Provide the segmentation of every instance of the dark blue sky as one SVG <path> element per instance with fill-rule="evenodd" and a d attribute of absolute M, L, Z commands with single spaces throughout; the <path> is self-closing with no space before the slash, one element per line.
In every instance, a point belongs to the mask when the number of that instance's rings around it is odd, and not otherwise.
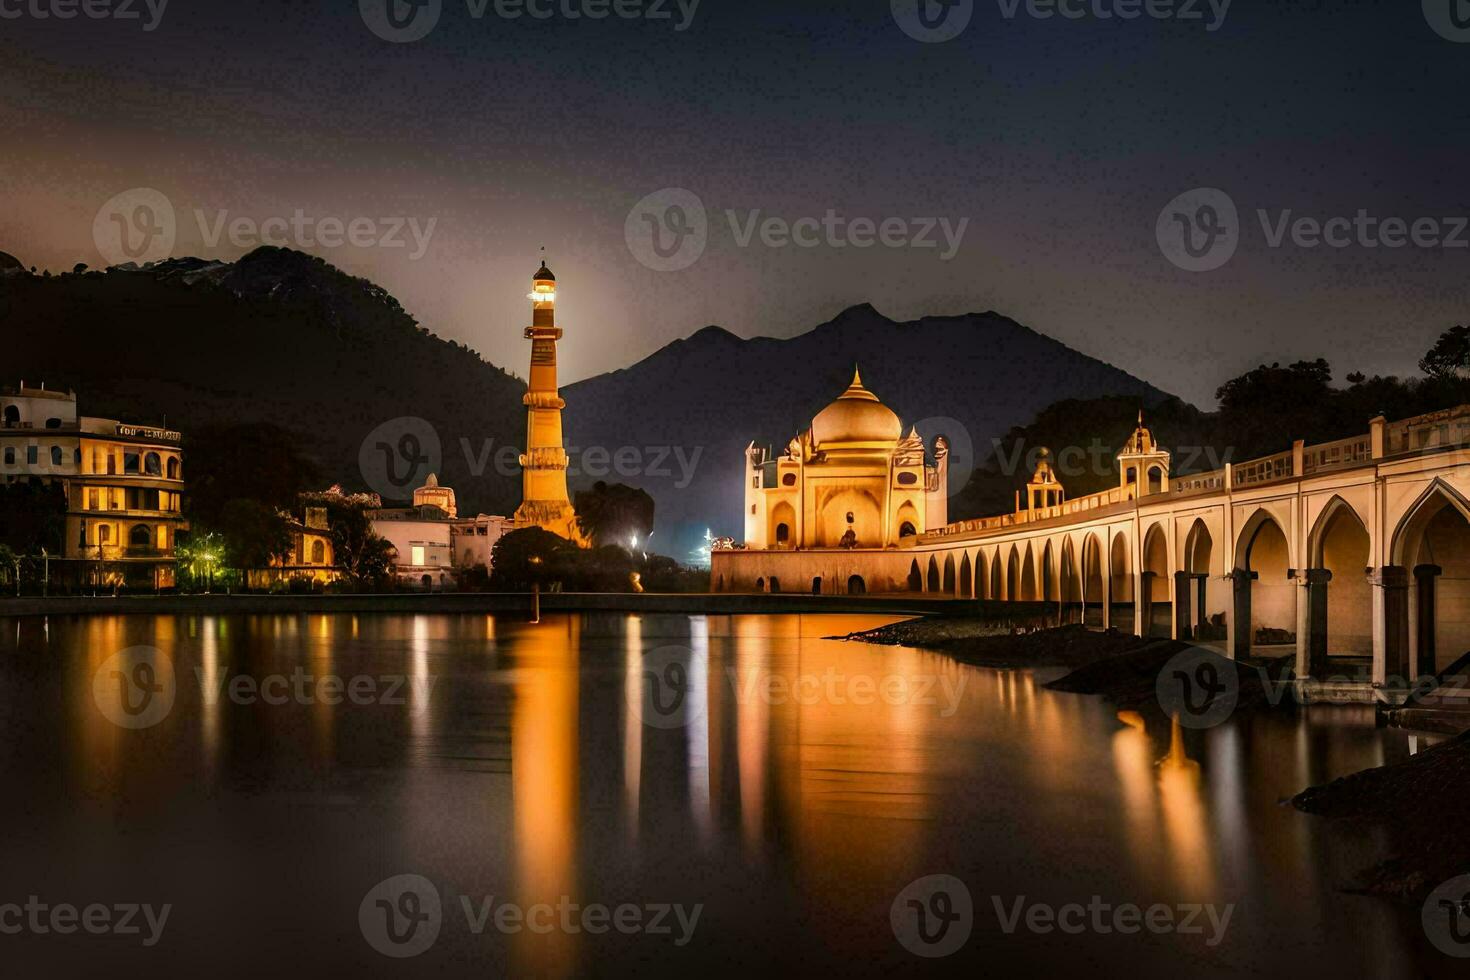
<path fill-rule="evenodd" d="M 0 0 L 0 45 L 0 247 L 37 266 L 103 265 L 93 220 L 113 196 L 138 186 L 159 190 L 175 209 L 173 253 L 235 258 L 254 244 L 249 231 L 275 217 L 371 219 L 376 242 L 401 218 L 433 229 L 422 249 L 368 244 L 305 248 L 382 284 L 432 329 L 524 374 L 525 293 L 543 243 L 560 280 L 567 379 L 618 368 L 710 322 L 744 335 L 793 335 L 863 300 L 896 319 L 994 309 L 1205 405 L 1219 383 L 1260 361 L 1327 356 L 1339 371 L 1407 372 L 1440 330 L 1463 321 L 1470 248 L 1271 245 L 1256 210 L 1270 217 L 1435 219 L 1443 236 L 1470 210 L 1465 172 L 1470 46 L 1436 34 L 1418 0 L 1235 1 L 1215 31 L 1204 20 L 1096 18 L 1121 0 L 1089 0 L 1083 19 L 1005 17 L 1001 0 L 975 0 L 968 27 L 951 41 L 923 44 L 901 30 L 887 0 L 701 0 L 689 23 L 671 0 L 668 18 L 551 19 L 472 17 L 465 0 L 444 0 L 436 27 L 419 42 L 391 44 L 372 33 L 355 0 L 229 3 L 170 0 L 152 31 L 144 0 L 140 20 L 36 18 L 54 0 Z M 1191 273 L 1168 261 L 1154 226 L 1171 198 L 1198 187 L 1221 189 L 1239 210 L 1237 251 L 1220 268 Z M 706 208 L 708 245 L 698 261 L 672 272 L 647 267 L 624 233 L 635 203 L 667 187 L 692 191 Z M 840 246 L 822 230 L 812 248 L 741 233 L 750 218 L 822 219 L 828 214 L 894 223 L 894 241 L 920 235 L 935 218 L 965 230 L 951 258 L 936 226 L 939 248 Z M 220 220 L 244 219 L 245 233 L 211 238 Z"/>

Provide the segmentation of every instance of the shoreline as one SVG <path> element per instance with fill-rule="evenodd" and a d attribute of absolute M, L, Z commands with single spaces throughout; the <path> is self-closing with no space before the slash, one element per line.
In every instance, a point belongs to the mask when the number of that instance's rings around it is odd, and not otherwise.
<path fill-rule="evenodd" d="M 530 618 L 533 606 L 532 593 L 243 594 L 213 594 L 32 597 L 0 597 L 0 617 L 139 614 L 144 615 L 202 614 L 393 613 L 430 614 L 440 613 L 515 614 Z M 539 596 L 542 613 L 579 612 L 618 612 L 727 615 L 738 614 L 867 613 L 912 616 L 982 616 L 1000 606 L 983 601 L 936 598 L 920 595 L 842 595 L 710 593 L 576 593 L 550 592 Z"/>

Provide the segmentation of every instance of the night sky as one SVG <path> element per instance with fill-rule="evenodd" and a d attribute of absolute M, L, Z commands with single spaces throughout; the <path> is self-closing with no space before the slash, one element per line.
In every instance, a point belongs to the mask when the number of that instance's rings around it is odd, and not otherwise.
<path fill-rule="evenodd" d="M 1435 218 L 1448 237 L 1470 212 L 1465 150 L 1470 139 L 1470 48 L 1431 29 L 1463 0 L 1235 0 L 1221 23 L 1205 0 L 1193 6 L 1200 19 L 1098 18 L 1121 0 L 1087 0 L 1083 19 L 1036 18 L 1005 0 L 975 0 L 967 28 L 945 43 L 923 43 L 902 30 L 888 0 L 711 0 L 658 3 L 666 17 L 565 18 L 560 11 L 599 0 L 556 0 L 553 18 L 473 16 L 465 0 L 443 0 L 438 22 L 423 40 L 394 44 L 374 34 L 356 0 L 170 0 L 156 24 L 144 0 L 130 0 L 138 19 L 38 18 L 55 0 L 0 0 L 0 248 L 41 269 L 106 264 L 93 238 L 94 217 L 113 196 L 140 186 L 162 192 L 177 212 L 174 254 L 235 259 L 255 242 L 206 239 L 220 216 L 258 223 L 275 216 L 434 220 L 426 251 L 370 245 L 304 248 L 385 287 L 428 327 L 524 374 L 527 290 L 543 244 L 559 279 L 564 381 L 622 367 L 711 322 L 745 336 L 798 334 L 864 300 L 894 319 L 994 309 L 1207 407 L 1219 383 L 1262 361 L 1328 356 L 1337 372 L 1408 373 L 1439 331 L 1464 321 L 1470 230 L 1457 233 L 1461 248 L 1271 245 L 1256 212 L 1315 217 Z M 761 217 L 901 219 L 914 235 L 933 219 L 969 223 L 953 257 L 936 227 L 937 248 L 784 244 L 737 240 L 753 210 Z M 1198 187 L 1222 189 L 1240 211 L 1238 251 L 1220 268 L 1194 273 L 1171 264 L 1156 238 L 1156 223 L 1170 199 Z M 624 235 L 635 203 L 667 187 L 692 191 L 707 209 L 708 248 L 691 266 L 662 272 L 642 264 Z"/>

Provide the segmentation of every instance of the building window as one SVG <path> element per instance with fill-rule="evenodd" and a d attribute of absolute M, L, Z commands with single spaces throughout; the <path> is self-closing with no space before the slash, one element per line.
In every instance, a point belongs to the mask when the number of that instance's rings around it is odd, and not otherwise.
<path fill-rule="evenodd" d="M 79 534 L 78 543 L 79 547 L 85 549 L 87 542 L 87 522 L 83 519 L 79 524 Z"/>
<path fill-rule="evenodd" d="M 4 461 L 5 465 L 14 465 L 16 457 L 14 447 L 6 447 L 4 450 Z"/>
<path fill-rule="evenodd" d="M 325 547 L 324 542 L 320 540 L 313 541 L 311 552 L 311 563 L 320 565 L 325 563 Z"/>
<path fill-rule="evenodd" d="M 27 463 L 30 465 L 34 465 L 38 463 L 38 446 L 32 445 L 27 447 Z"/>
<path fill-rule="evenodd" d="M 56 467 L 60 467 L 63 462 L 63 451 L 61 446 L 52 446 L 50 454 L 51 458 L 51 464 Z"/>
<path fill-rule="evenodd" d="M 62 422 L 60 418 L 53 417 L 46 419 L 45 428 L 50 429 L 57 429 L 61 428 Z"/>
<path fill-rule="evenodd" d="M 140 472 L 140 457 L 138 453 L 134 451 L 124 451 L 124 473 L 135 475 Z"/>
<path fill-rule="evenodd" d="M 783 544 L 789 540 L 789 526 L 785 523 L 779 523 L 776 529 L 776 543 Z"/>
<path fill-rule="evenodd" d="M 82 461 L 82 454 L 80 448 L 76 448 L 73 452 L 73 461 L 76 467 L 80 469 Z"/>
<path fill-rule="evenodd" d="M 166 525 L 159 525 L 157 528 L 157 548 L 161 551 L 168 551 L 168 529 Z"/>
<path fill-rule="evenodd" d="M 144 474 L 152 476 L 162 476 L 162 464 L 160 456 L 154 452 L 149 452 L 144 458 Z"/>
<path fill-rule="evenodd" d="M 130 530 L 129 539 L 129 545 L 133 547 L 148 547 L 151 543 L 152 538 L 150 528 L 146 525 L 140 524 L 135 526 Z"/>
<path fill-rule="evenodd" d="M 846 512 L 846 523 L 850 525 L 854 524 L 854 514 L 851 512 Z"/>
<path fill-rule="evenodd" d="M 789 472 L 782 475 L 782 484 L 787 487 L 794 486 L 796 481 L 796 477 L 794 473 Z"/>
<path fill-rule="evenodd" d="M 170 457 L 167 462 L 167 479 L 179 479 L 179 461 L 177 457 Z"/>
<path fill-rule="evenodd" d="M 425 547 L 416 545 L 411 547 L 411 554 L 412 566 L 419 567 L 426 565 L 425 556 Z"/>
<path fill-rule="evenodd" d="M 110 543 L 111 537 L 111 526 L 107 524 L 101 524 L 98 529 L 98 543 L 104 545 Z"/>
<path fill-rule="evenodd" d="M 915 536 L 917 532 L 915 526 L 910 522 L 906 521 L 901 524 L 899 531 L 899 536 L 904 537 Z"/>
<path fill-rule="evenodd" d="M 96 488 L 89 488 L 87 492 L 87 501 L 85 509 L 92 510 L 99 510 L 99 490 Z"/>
<path fill-rule="evenodd" d="M 918 481 L 917 475 L 912 472 L 899 472 L 897 479 L 899 484 L 906 486 L 915 485 Z"/>
<path fill-rule="evenodd" d="M 19 424 L 20 420 L 20 416 L 18 406 L 12 404 L 5 406 L 4 413 L 4 423 L 8 426 L 15 426 Z"/>

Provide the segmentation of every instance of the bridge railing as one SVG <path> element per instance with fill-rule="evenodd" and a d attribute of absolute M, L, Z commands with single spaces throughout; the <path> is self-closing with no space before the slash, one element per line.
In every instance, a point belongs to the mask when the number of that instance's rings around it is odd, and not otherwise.
<path fill-rule="evenodd" d="M 1384 449 L 1386 456 L 1438 448 L 1470 444 L 1470 406 L 1459 406 L 1454 408 L 1419 416 L 1388 424 L 1384 433 Z"/>
<path fill-rule="evenodd" d="M 1287 451 L 1236 465 L 1232 470 L 1232 484 L 1236 487 L 1247 486 L 1272 482 L 1294 476 L 1294 452 Z"/>
<path fill-rule="evenodd" d="M 1305 447 L 1303 454 L 1303 475 L 1311 475 L 1316 473 L 1362 465 L 1372 461 L 1372 438 L 1371 433 L 1334 442 Z"/>
<path fill-rule="evenodd" d="M 1226 470 L 1222 468 L 1213 472 L 1174 477 L 1171 481 L 1172 493 L 1179 494 L 1204 493 L 1222 491 L 1226 488 Z"/>
<path fill-rule="evenodd" d="M 1117 487 L 1104 491 L 1066 501 L 1059 505 L 1027 509 L 1013 513 L 958 522 L 928 531 L 922 537 L 931 539 L 949 537 L 984 531 L 998 530 L 1080 513 L 1107 506 L 1132 500 L 1135 494 L 1133 487 Z"/>

